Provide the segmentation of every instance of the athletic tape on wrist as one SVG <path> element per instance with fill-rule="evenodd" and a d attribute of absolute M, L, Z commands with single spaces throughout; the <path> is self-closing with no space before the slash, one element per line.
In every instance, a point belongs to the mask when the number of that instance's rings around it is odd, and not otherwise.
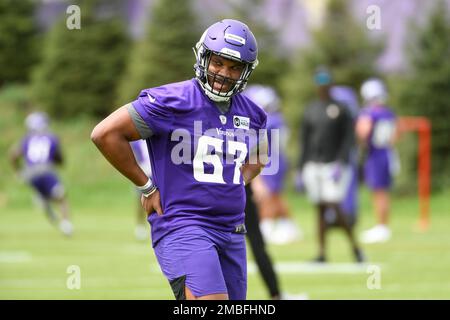
<path fill-rule="evenodd" d="M 137 189 L 143 194 L 148 194 L 153 191 L 153 193 L 155 188 L 156 190 L 156 186 L 152 183 L 154 182 L 149 178 L 146 184 L 142 186 L 137 186 Z"/>

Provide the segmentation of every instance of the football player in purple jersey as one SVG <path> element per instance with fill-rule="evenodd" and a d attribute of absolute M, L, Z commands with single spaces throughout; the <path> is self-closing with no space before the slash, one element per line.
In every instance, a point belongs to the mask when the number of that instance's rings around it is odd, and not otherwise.
<path fill-rule="evenodd" d="M 151 177 L 151 169 L 149 156 L 145 140 L 141 140 L 131 141 L 130 143 L 134 155 L 138 164 L 147 176 Z M 148 228 L 146 220 L 146 214 L 142 207 L 141 202 L 141 192 L 136 188 L 135 188 L 137 196 L 136 224 L 135 231 L 135 236 L 137 240 L 142 241 L 147 240 L 149 236 Z"/>
<path fill-rule="evenodd" d="M 17 173 L 22 168 L 20 174 L 25 181 L 35 190 L 38 198 L 43 205 L 47 216 L 52 224 L 58 224 L 61 231 L 67 236 L 71 236 L 73 232 L 73 226 L 69 217 L 69 210 L 64 187 L 55 171 L 55 165 L 62 165 L 63 161 L 60 145 L 58 138 L 49 131 L 49 118 L 44 112 L 33 112 L 27 116 L 25 122 L 28 132 L 19 145 L 14 147 L 11 152 L 11 162 Z M 61 217 L 56 214 L 51 203 L 56 202 L 59 204 Z M 21 167 L 21 160 L 23 160 L 23 164 Z"/>
<path fill-rule="evenodd" d="M 377 225 L 362 234 L 362 241 L 366 243 L 371 243 L 384 242 L 389 240 L 391 236 L 391 231 L 388 226 L 389 219 L 390 203 L 389 190 L 392 184 L 392 177 L 399 171 L 399 163 L 393 146 L 397 135 L 396 122 L 396 117 L 391 108 L 386 105 L 387 95 L 387 91 L 384 84 L 380 79 L 372 78 L 363 83 L 361 90 L 361 95 L 366 105 L 361 111 L 358 117 L 356 128 L 357 135 L 360 142 L 367 150 L 366 160 L 364 166 L 364 179 L 368 188 L 372 190 L 374 207 L 377 219 Z"/>
<path fill-rule="evenodd" d="M 288 169 L 288 163 L 286 155 L 286 148 L 288 133 L 288 129 L 285 123 L 284 117 L 280 111 L 280 100 L 275 90 L 269 86 L 259 85 L 251 85 L 243 92 L 247 96 L 267 112 L 267 127 L 269 148 L 269 152 L 274 163 L 268 164 L 261 174 L 252 181 L 251 185 L 255 202 L 257 203 L 259 215 L 261 220 L 260 225 L 264 238 L 267 242 L 280 245 L 290 243 L 301 239 L 301 231 L 290 216 L 288 205 L 283 197 L 282 193 L 285 185 L 285 180 Z"/>
<path fill-rule="evenodd" d="M 94 128 L 90 137 L 108 161 L 120 172 L 134 183 L 142 192 L 141 201 L 151 225 L 152 244 L 162 271 L 168 280 L 177 299 L 246 299 L 247 280 L 244 211 L 246 199 L 244 185 L 252 180 L 261 170 L 268 159 L 267 150 L 266 113 L 240 92 L 244 89 L 251 74 L 258 62 L 257 57 L 258 50 L 256 40 L 247 25 L 235 20 L 225 19 L 208 27 L 194 48 L 195 58 L 195 78 L 142 90 L 137 99 L 115 111 Z M 129 142 L 146 138 L 151 162 L 152 178 L 148 178 L 135 160 Z"/>

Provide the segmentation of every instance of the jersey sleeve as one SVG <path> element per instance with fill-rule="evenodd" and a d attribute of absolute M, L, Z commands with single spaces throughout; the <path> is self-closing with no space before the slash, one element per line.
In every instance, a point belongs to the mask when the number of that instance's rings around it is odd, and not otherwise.
<path fill-rule="evenodd" d="M 339 151 L 337 155 L 337 160 L 343 163 L 349 163 L 350 153 L 355 141 L 353 120 L 350 111 L 346 107 L 341 105 L 341 120 L 343 128 L 342 135 L 343 133 L 342 142 Z"/>
<path fill-rule="evenodd" d="M 173 113 L 170 107 L 166 105 L 162 102 L 162 97 L 159 97 L 158 93 L 151 89 L 147 89 L 142 91 L 141 92 L 136 100 L 132 102 L 132 105 L 136 111 L 141 117 L 154 135 L 158 135 L 169 132 L 171 129 L 173 121 Z"/>

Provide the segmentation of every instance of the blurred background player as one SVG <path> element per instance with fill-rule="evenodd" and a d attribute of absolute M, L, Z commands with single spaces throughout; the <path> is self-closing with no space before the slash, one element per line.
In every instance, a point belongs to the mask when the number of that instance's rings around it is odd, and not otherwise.
<path fill-rule="evenodd" d="M 290 216 L 288 206 L 282 195 L 286 174 L 288 170 L 288 166 L 287 157 L 285 156 L 286 144 L 288 133 L 284 118 L 280 110 L 280 100 L 275 90 L 271 87 L 260 85 L 251 85 L 245 90 L 244 94 L 260 106 L 263 110 L 267 112 L 267 129 L 269 145 L 269 153 L 272 159 L 277 159 L 278 163 L 272 163 L 267 167 L 263 169 L 262 173 L 253 180 L 251 184 L 254 199 L 257 206 L 260 219 L 260 228 L 265 240 L 270 243 L 277 244 L 286 244 L 301 239 L 302 232 Z M 272 137 L 274 133 L 278 135 Z M 278 155 L 274 157 L 273 153 Z"/>
<path fill-rule="evenodd" d="M 362 109 L 357 121 L 356 130 L 359 142 L 368 150 L 364 167 L 364 179 L 368 188 L 372 190 L 374 207 L 378 225 L 362 233 L 362 242 L 369 243 L 384 242 L 390 239 L 391 235 L 391 231 L 388 226 L 389 219 L 390 203 L 389 190 L 392 184 L 392 176 L 398 172 L 399 168 L 399 163 L 395 152 L 393 146 L 397 131 L 396 126 L 396 117 L 393 111 L 386 105 L 387 95 L 387 91 L 383 82 L 378 79 L 372 78 L 363 83 L 361 90 L 361 95 L 366 106 Z"/>
<path fill-rule="evenodd" d="M 67 236 L 71 236 L 73 232 L 73 226 L 70 220 L 69 215 L 68 203 L 65 196 L 65 191 L 64 187 L 60 181 L 54 167 L 63 164 L 63 159 L 59 141 L 57 137 L 49 131 L 49 118 L 44 112 L 35 112 L 28 115 L 25 121 L 28 132 L 19 145 L 14 147 L 11 153 L 11 162 L 16 172 L 23 168 L 20 174 L 23 179 L 32 187 L 45 210 L 46 215 L 52 224 L 58 224 L 62 233 Z M 56 214 L 51 202 L 55 202 L 59 204 L 61 218 Z M 21 159 L 24 163 L 21 167 Z"/>
<path fill-rule="evenodd" d="M 310 103 L 305 110 L 301 126 L 301 133 L 302 151 L 298 167 L 309 198 L 316 206 L 318 218 L 319 253 L 315 262 L 326 262 L 326 234 L 327 230 L 326 213 L 328 209 L 332 209 L 336 214 L 336 221 L 344 230 L 351 244 L 354 256 L 357 262 L 363 262 L 364 258 L 353 234 L 353 229 L 344 214 L 340 205 L 343 200 L 351 179 L 351 170 L 349 164 L 350 155 L 354 142 L 354 128 L 351 116 L 346 107 L 332 98 L 330 92 L 332 81 L 330 73 L 325 68 L 319 68 L 314 75 L 314 80 L 317 87 L 318 99 Z"/>
<path fill-rule="evenodd" d="M 349 163 L 351 174 L 351 180 L 348 186 L 343 200 L 340 205 L 343 213 L 349 224 L 353 227 L 357 223 L 358 210 L 358 153 L 357 146 L 354 144 L 350 152 Z M 331 97 L 342 104 L 349 111 L 353 121 L 355 123 L 360 110 L 359 107 L 358 96 L 350 86 L 333 85 L 330 90 Z M 338 226 L 336 216 L 336 212 L 332 209 L 328 208 L 325 217 L 327 225 L 331 227 Z"/>
<path fill-rule="evenodd" d="M 141 192 L 136 188 L 136 219 L 135 236 L 137 240 L 143 241 L 149 239 L 149 233 L 147 219 L 147 215 L 142 207 L 141 202 Z M 151 175 L 151 168 L 149 156 L 147 148 L 146 141 L 141 139 L 142 140 L 131 141 L 130 143 L 134 155 L 138 164 L 147 176 L 150 177 Z"/>

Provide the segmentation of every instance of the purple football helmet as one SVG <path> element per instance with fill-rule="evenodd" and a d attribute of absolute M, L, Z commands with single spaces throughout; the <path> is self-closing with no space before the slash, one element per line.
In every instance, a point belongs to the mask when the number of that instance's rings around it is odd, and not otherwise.
<path fill-rule="evenodd" d="M 26 117 L 25 124 L 29 131 L 36 132 L 44 132 L 48 129 L 49 123 L 49 119 L 46 113 L 42 112 L 33 112 Z"/>
<path fill-rule="evenodd" d="M 225 19 L 210 26 L 203 34 L 195 46 L 194 51 L 196 58 L 196 63 L 194 66 L 196 77 L 203 89 L 206 95 L 212 100 L 218 102 L 228 101 L 233 95 L 239 93 L 245 88 L 249 76 L 256 67 L 258 63 L 257 56 L 258 52 L 256 39 L 246 24 L 239 21 L 230 19 Z M 225 58 L 243 63 L 245 67 L 237 81 L 223 77 L 208 71 L 210 60 L 212 54 L 216 54 Z M 208 81 L 208 75 L 213 79 L 222 78 L 224 82 L 227 81 L 233 84 L 228 91 L 217 90 L 213 89 Z"/>

